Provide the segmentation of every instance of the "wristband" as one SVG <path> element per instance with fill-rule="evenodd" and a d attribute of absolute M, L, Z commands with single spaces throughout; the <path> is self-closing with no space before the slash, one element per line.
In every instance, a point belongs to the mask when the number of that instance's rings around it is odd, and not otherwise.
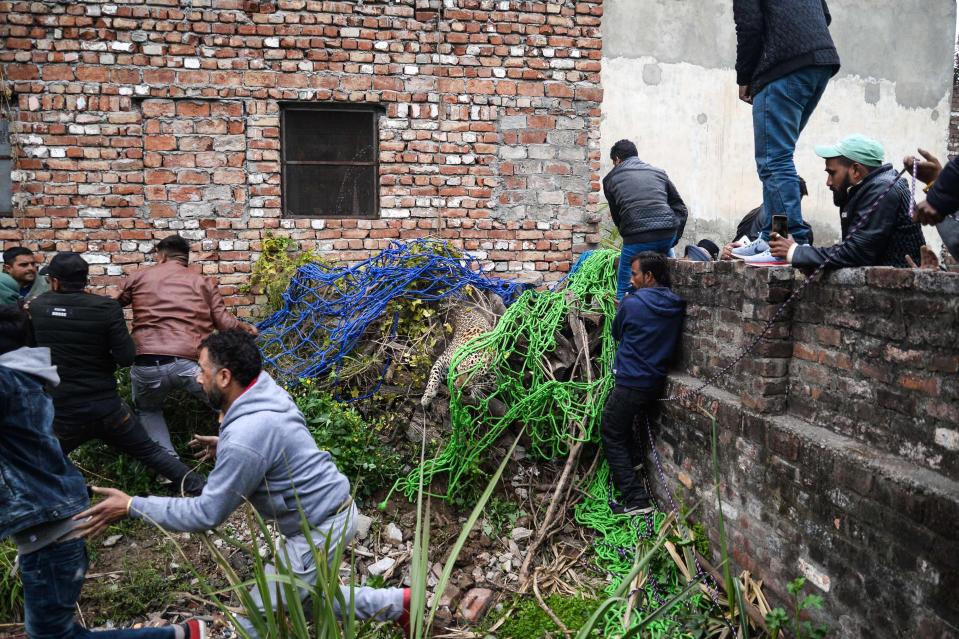
<path fill-rule="evenodd" d="M 935 184 L 935 180 L 931 182 L 924 187 L 923 192 L 927 194 L 928 194 Z"/>
<path fill-rule="evenodd" d="M 133 500 L 133 497 L 130 497 L 126 505 L 126 514 L 129 518 L 130 512 Z"/>

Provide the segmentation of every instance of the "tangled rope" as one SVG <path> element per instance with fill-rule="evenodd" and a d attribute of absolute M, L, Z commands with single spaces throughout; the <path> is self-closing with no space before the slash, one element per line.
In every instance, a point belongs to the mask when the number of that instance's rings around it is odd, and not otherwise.
<path fill-rule="evenodd" d="M 395 242 L 376 255 L 351 267 L 334 267 L 321 263 L 310 263 L 300 267 L 283 295 L 283 307 L 258 325 L 260 335 L 259 342 L 265 364 L 283 381 L 289 384 L 335 372 L 375 322 L 391 315 L 389 335 L 395 335 L 397 318 L 387 310 L 393 300 L 418 300 L 432 302 L 459 295 L 468 286 L 499 295 L 508 306 L 527 286 L 519 282 L 488 277 L 475 259 L 459 255 L 445 243 L 430 239 L 419 239 L 407 243 Z M 380 384 L 390 364 L 387 360 L 380 375 Z"/>

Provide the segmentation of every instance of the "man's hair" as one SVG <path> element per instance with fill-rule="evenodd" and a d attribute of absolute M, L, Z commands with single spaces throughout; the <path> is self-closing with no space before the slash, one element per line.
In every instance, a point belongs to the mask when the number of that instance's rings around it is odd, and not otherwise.
<path fill-rule="evenodd" d="M 31 341 L 31 327 L 27 313 L 17 304 L 0 305 L 0 354 L 8 352 L 28 345 Z"/>
<path fill-rule="evenodd" d="M 217 367 L 229 369 L 234 379 L 243 386 L 247 386 L 258 376 L 262 369 L 262 358 L 253 336 L 241 330 L 235 329 L 210 334 L 201 341 L 200 349 L 207 348 L 208 356 Z"/>
<path fill-rule="evenodd" d="M 803 177 L 799 177 L 800 187 L 800 193 L 801 197 L 808 196 L 808 187 L 806 182 Z"/>
<path fill-rule="evenodd" d="M 156 246 L 156 252 L 172 255 L 188 256 L 190 251 L 190 245 L 185 239 L 178 235 L 171 235 L 160 240 Z"/>
<path fill-rule="evenodd" d="M 665 256 L 659 253 L 652 251 L 642 251 L 633 257 L 631 263 L 639 262 L 640 273 L 650 273 L 659 285 L 665 287 L 671 287 L 671 281 L 669 264 Z"/>
<path fill-rule="evenodd" d="M 56 278 L 58 280 L 60 288 L 60 292 L 68 293 L 83 292 L 88 283 L 87 279 L 80 281 L 69 281 Z"/>
<path fill-rule="evenodd" d="M 31 250 L 21 246 L 17 246 L 8 249 L 3 252 L 3 260 L 4 264 L 11 265 L 15 262 L 18 257 L 23 256 L 32 256 L 35 254 Z"/>
<path fill-rule="evenodd" d="M 637 157 L 638 153 L 636 145 L 631 141 L 627 139 L 623 139 L 616 142 L 612 147 L 610 153 L 610 158 L 615 159 L 624 160 L 630 157 Z"/>

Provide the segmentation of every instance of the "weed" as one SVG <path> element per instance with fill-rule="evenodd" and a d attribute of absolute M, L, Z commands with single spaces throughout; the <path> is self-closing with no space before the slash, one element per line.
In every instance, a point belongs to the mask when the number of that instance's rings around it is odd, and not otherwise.
<path fill-rule="evenodd" d="M 328 392 L 318 389 L 311 380 L 305 380 L 298 386 L 290 391 L 305 418 L 307 426 L 319 447 L 330 452 L 340 470 L 350 478 L 360 495 L 367 496 L 392 483 L 401 467 L 401 458 L 395 448 L 387 441 L 382 428 L 368 424 L 359 413 L 348 406 L 335 401 Z"/>
<path fill-rule="evenodd" d="M 95 624 L 102 624 L 108 620 L 119 621 L 127 621 L 145 616 L 149 613 L 170 603 L 176 592 L 189 589 L 189 576 L 185 574 L 165 574 L 156 568 L 155 563 L 125 559 L 123 563 L 123 575 L 118 581 L 110 582 L 88 579 L 82 591 L 80 604 L 83 609 L 94 611 L 93 618 L 88 620 Z"/>
<path fill-rule="evenodd" d="M 12 621 L 22 620 L 23 610 L 23 600 L 22 585 L 18 574 L 13 569 L 17 551 L 16 547 L 10 540 L 0 542 L 0 619 Z"/>
<path fill-rule="evenodd" d="M 821 639 L 827 635 L 828 629 L 826 625 L 815 625 L 811 622 L 802 620 L 802 614 L 805 610 L 822 608 L 823 600 L 819 595 L 812 594 L 802 595 L 802 591 L 805 585 L 805 580 L 802 576 L 788 583 L 787 589 L 792 598 L 792 617 L 784 609 L 776 607 L 766 615 L 766 622 L 771 634 L 771 639 L 778 639 L 782 630 L 789 629 L 795 639 Z"/>
<path fill-rule="evenodd" d="M 483 523 L 483 531 L 488 537 L 500 536 L 511 531 L 515 525 L 517 520 L 525 513 L 518 505 L 511 501 L 496 496 L 491 499 L 486 510 L 485 517 Z"/>

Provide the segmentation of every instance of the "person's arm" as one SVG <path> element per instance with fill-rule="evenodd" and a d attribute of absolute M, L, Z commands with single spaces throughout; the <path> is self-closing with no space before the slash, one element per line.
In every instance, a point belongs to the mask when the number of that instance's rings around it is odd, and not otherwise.
<path fill-rule="evenodd" d="M 618 228 L 620 223 L 620 219 L 621 208 L 615 197 L 609 190 L 611 174 L 608 174 L 603 180 L 603 191 L 607 201 L 610 214 L 614 223 Z"/>
<path fill-rule="evenodd" d="M 622 340 L 625 305 L 625 299 L 619 306 L 611 329 L 611 333 L 614 340 L 618 342 Z"/>
<path fill-rule="evenodd" d="M 761 55 L 763 43 L 763 13 L 761 0 L 734 0 L 733 7 L 733 14 L 737 38 L 737 55 L 736 64 L 737 84 L 741 87 L 748 87 L 752 81 L 753 75 Z"/>
<path fill-rule="evenodd" d="M 827 27 L 831 25 L 831 14 L 827 5 L 826 0 L 821 0 L 822 7 L 826 22 Z"/>
<path fill-rule="evenodd" d="M 121 307 L 117 304 L 110 303 L 108 333 L 108 339 L 111 355 L 117 366 L 123 368 L 133 364 L 136 352 L 134 343 L 127 328 Z"/>
<path fill-rule="evenodd" d="M 677 219 L 678 226 L 676 235 L 674 239 L 674 247 L 678 242 L 682 238 L 688 217 L 688 210 L 685 204 L 671 180 L 667 179 L 666 190 L 667 188 L 667 200 Z"/>
<path fill-rule="evenodd" d="M 787 258 L 793 266 L 798 268 L 817 267 L 827 262 L 829 266 L 837 268 L 875 266 L 896 230 L 899 208 L 903 205 L 902 190 L 896 185 L 882 200 L 867 222 L 858 230 L 841 243 L 825 249 L 804 245 L 797 245 L 790 248 Z M 875 204 L 875 200 L 871 200 L 860 210 L 860 214 L 866 213 Z M 857 219 L 850 222 L 854 227 Z"/>
<path fill-rule="evenodd" d="M 227 519 L 255 490 L 263 480 L 267 467 L 267 460 L 258 452 L 238 443 L 218 447 L 216 463 L 200 495 L 192 498 L 146 497 L 134 497 L 130 509 L 131 516 L 148 520 L 167 530 L 182 532 L 197 532 L 213 529 Z"/>
<path fill-rule="evenodd" d="M 121 307 L 129 305 L 132 301 L 133 295 L 133 277 L 132 275 L 125 278 L 121 283 L 118 295 L 115 299 L 121 306 Z"/>
<path fill-rule="evenodd" d="M 238 329 L 256 335 L 256 329 L 252 326 L 241 321 L 237 318 L 227 309 L 223 298 L 216 283 L 208 278 L 204 278 L 204 288 L 206 299 L 210 309 L 211 319 L 216 329 L 220 331 Z"/>
<path fill-rule="evenodd" d="M 936 179 L 927 196 L 927 202 L 942 216 L 950 215 L 959 210 L 959 155 L 948 162 Z"/>

